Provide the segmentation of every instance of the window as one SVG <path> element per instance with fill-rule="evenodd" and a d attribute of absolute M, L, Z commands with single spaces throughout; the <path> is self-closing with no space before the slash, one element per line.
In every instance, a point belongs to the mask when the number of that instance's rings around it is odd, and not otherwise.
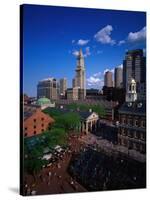
<path fill-rule="evenodd" d="M 27 127 L 25 127 L 25 130 L 27 130 Z"/>
<path fill-rule="evenodd" d="M 41 118 L 42 121 L 44 121 L 44 118 Z"/>
<path fill-rule="evenodd" d="M 146 127 L 146 123 L 143 119 L 143 121 L 141 121 L 141 127 Z"/>
<path fill-rule="evenodd" d="M 132 137 L 132 134 L 130 130 L 127 131 L 128 137 Z"/>
<path fill-rule="evenodd" d="M 134 133 L 134 138 L 138 138 L 138 134 L 135 130 Z"/>
<path fill-rule="evenodd" d="M 34 131 L 34 136 L 36 133 L 36 131 Z"/>
<path fill-rule="evenodd" d="M 25 133 L 25 137 L 29 134 Z"/>
<path fill-rule="evenodd" d="M 138 124 L 138 120 L 135 120 L 134 123 L 134 124 L 137 128 Z"/>
<path fill-rule="evenodd" d="M 36 122 L 36 119 L 34 119 L 34 122 Z"/>
<path fill-rule="evenodd" d="M 128 119 L 128 125 L 132 125 L 132 119 Z"/>
<path fill-rule="evenodd" d="M 126 121 L 125 118 L 122 118 L 122 124 L 125 124 Z"/>
<path fill-rule="evenodd" d="M 134 90 L 134 85 L 132 85 L 132 90 Z"/>
<path fill-rule="evenodd" d="M 125 136 L 125 129 L 123 128 L 121 132 L 123 136 L 124 134 Z"/>
<path fill-rule="evenodd" d="M 42 127 L 44 127 L 44 124 L 41 124 Z"/>
<path fill-rule="evenodd" d="M 34 126 L 34 128 L 35 130 L 36 126 Z"/>
<path fill-rule="evenodd" d="M 43 130 L 45 129 L 41 129 L 41 132 L 45 131 Z"/>
<path fill-rule="evenodd" d="M 129 141 L 129 147 L 128 145 L 129 149 L 131 149 L 133 148 L 133 144 L 132 141 Z"/>
<path fill-rule="evenodd" d="M 141 140 L 145 140 L 145 133 L 141 133 L 140 136 Z"/>

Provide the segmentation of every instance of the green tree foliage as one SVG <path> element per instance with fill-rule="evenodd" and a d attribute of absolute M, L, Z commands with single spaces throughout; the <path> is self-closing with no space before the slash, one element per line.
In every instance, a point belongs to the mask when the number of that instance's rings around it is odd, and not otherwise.
<path fill-rule="evenodd" d="M 80 121 L 80 117 L 78 113 L 71 112 L 67 112 L 69 113 L 66 113 L 62 115 L 57 119 L 59 122 L 60 126 L 65 127 L 63 128 L 67 131 L 71 130 L 75 130 L 78 125 L 79 125 Z"/>
<path fill-rule="evenodd" d="M 44 113 L 49 115 L 55 119 L 56 120 L 58 119 L 56 118 L 62 114 L 63 113 L 59 110 L 54 108 L 45 108 L 47 109 L 43 110 Z"/>
<path fill-rule="evenodd" d="M 24 165 L 25 171 L 29 173 L 30 174 L 35 175 L 36 174 L 42 169 L 43 165 L 47 164 L 47 161 L 46 160 L 42 160 L 37 158 L 33 158 L 35 159 L 29 157 L 28 159 L 25 159 Z"/>
<path fill-rule="evenodd" d="M 63 128 L 57 127 L 53 127 L 50 131 L 46 132 L 45 137 L 46 135 L 46 139 L 45 140 L 47 144 L 47 146 L 52 148 L 57 145 L 65 145 L 67 140 L 67 134 Z"/>
<path fill-rule="evenodd" d="M 72 104 L 67 105 L 67 108 L 73 111 L 79 110 L 82 111 L 90 111 L 88 110 L 92 109 L 92 111 L 96 112 L 100 117 L 104 117 L 106 115 L 106 111 L 104 107 L 98 104 L 97 105 L 93 105 L 81 104 L 74 103 Z"/>
<path fill-rule="evenodd" d="M 92 105 L 91 107 L 92 111 L 96 112 L 100 117 L 104 117 L 106 115 L 106 111 L 105 108 L 99 105 Z"/>

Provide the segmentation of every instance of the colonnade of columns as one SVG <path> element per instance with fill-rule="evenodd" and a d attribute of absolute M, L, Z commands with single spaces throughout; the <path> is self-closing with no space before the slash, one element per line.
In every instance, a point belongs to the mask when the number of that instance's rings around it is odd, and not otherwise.
<path fill-rule="evenodd" d="M 97 127 L 97 120 L 92 120 L 88 121 L 82 121 L 80 125 L 80 131 L 83 132 L 87 133 L 92 131 L 96 131 Z"/>

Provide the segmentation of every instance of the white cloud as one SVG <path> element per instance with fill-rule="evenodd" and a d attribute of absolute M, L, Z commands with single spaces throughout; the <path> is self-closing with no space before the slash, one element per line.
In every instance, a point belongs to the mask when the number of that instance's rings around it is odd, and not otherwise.
<path fill-rule="evenodd" d="M 83 53 L 83 56 L 86 57 L 90 56 L 91 55 L 90 48 L 91 47 L 86 47 Z M 79 51 L 77 50 L 73 50 L 72 52 L 72 56 L 73 54 L 76 58 L 79 54 Z"/>
<path fill-rule="evenodd" d="M 103 44 L 109 44 L 114 45 L 116 43 L 115 40 L 114 41 L 111 37 L 111 32 L 113 31 L 113 27 L 110 25 L 108 25 L 106 26 L 99 31 L 94 35 L 94 38 L 99 42 Z"/>
<path fill-rule="evenodd" d="M 118 42 L 118 44 L 119 46 L 125 43 L 125 40 L 122 40 Z"/>
<path fill-rule="evenodd" d="M 72 44 L 76 43 L 75 42 L 75 40 L 72 40 Z"/>
<path fill-rule="evenodd" d="M 99 78 L 93 76 L 89 76 L 91 77 L 87 78 L 87 85 L 88 87 L 97 88 L 99 89 L 103 86 L 104 82 L 103 78 L 99 77 Z"/>
<path fill-rule="evenodd" d="M 77 44 L 81 46 L 85 45 L 90 41 L 88 40 L 79 39 L 77 43 Z"/>
<path fill-rule="evenodd" d="M 128 34 L 127 41 L 131 43 L 145 42 L 146 40 L 146 27 L 143 27 L 140 31 L 136 32 L 131 32 Z"/>
<path fill-rule="evenodd" d="M 108 71 L 112 72 L 114 75 L 114 71 L 115 69 L 114 68 L 110 69 L 106 68 L 103 72 L 103 75 Z"/>
<path fill-rule="evenodd" d="M 79 51 L 75 50 L 72 52 L 72 56 L 73 55 L 77 57 L 79 55 Z"/>
<path fill-rule="evenodd" d="M 84 57 L 90 56 L 91 55 L 90 48 L 91 47 L 86 47 L 85 50 Z"/>
<path fill-rule="evenodd" d="M 103 74 L 100 72 L 98 72 L 92 75 L 95 77 L 99 77 Z"/>
<path fill-rule="evenodd" d="M 99 89 L 104 85 L 103 74 L 100 72 L 96 72 L 98 73 L 95 73 L 88 78 L 87 77 L 86 83 L 87 81 L 87 87 L 91 88 L 95 88 Z"/>
<path fill-rule="evenodd" d="M 121 64 L 116 67 L 120 68 L 123 68 L 123 64 Z"/>

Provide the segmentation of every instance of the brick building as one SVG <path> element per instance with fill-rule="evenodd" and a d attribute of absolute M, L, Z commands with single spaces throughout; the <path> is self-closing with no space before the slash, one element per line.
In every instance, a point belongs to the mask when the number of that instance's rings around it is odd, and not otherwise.
<path fill-rule="evenodd" d="M 40 107 L 36 106 L 26 106 L 28 105 L 24 106 L 24 119 L 23 132 L 25 137 L 30 137 L 35 135 L 40 134 L 44 131 L 50 128 L 54 122 L 54 119 L 49 116 L 45 114 L 41 111 Z"/>
<path fill-rule="evenodd" d="M 121 107 L 118 112 L 119 112 L 119 124 L 118 139 L 118 143 L 128 148 L 129 149 L 131 149 L 144 153 L 146 152 L 146 101 L 138 101 L 137 98 L 136 87 L 136 83 L 134 79 L 133 78 L 128 82 L 127 86 L 128 85 L 126 96 L 126 101 Z"/>
<path fill-rule="evenodd" d="M 142 153 L 145 153 L 146 149 L 146 107 L 145 102 L 139 102 L 127 103 L 126 101 L 119 111 L 119 122 L 120 120 L 118 139 L 118 143 L 121 145 L 128 147 L 128 149 L 133 149 L 138 151 Z"/>

